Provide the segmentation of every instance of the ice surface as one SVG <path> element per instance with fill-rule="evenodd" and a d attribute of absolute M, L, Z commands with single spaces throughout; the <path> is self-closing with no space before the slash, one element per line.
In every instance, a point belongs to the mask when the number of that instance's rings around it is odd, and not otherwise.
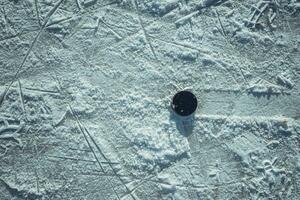
<path fill-rule="evenodd" d="M 276 199 L 300 200 L 300 89 L 300 0 L 241 1 L 237 0 L 102 0 L 0 0 L 0 200 L 23 200 L 27 199 L 56 200 L 82 199 L 97 200 L 124 199 L 143 200 L 174 199 L 178 200 L 219 199 Z M 169 103 L 176 92 L 188 88 L 196 95 L 199 103 L 194 118 L 180 119 L 173 114 Z"/>

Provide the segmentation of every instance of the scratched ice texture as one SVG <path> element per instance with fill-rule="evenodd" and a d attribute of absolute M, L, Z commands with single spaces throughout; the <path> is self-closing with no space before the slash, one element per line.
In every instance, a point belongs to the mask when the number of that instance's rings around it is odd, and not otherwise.
<path fill-rule="evenodd" d="M 71 0 L 0 0 L 0 200 L 224 200 L 300 200 L 300 0 Z M 197 97 L 199 105 L 194 118 L 182 119 L 175 115 L 170 108 L 171 97 L 180 90 L 191 90 Z"/>

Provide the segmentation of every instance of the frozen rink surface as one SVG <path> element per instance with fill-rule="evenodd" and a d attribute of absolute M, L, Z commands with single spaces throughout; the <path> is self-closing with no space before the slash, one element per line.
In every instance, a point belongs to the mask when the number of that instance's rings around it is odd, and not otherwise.
<path fill-rule="evenodd" d="M 0 200 L 300 200 L 300 0 L 84 0 L 0 0 Z M 191 91 L 196 95 L 199 104 L 194 118 L 184 122 L 173 114 L 170 108 L 170 102 L 174 93 L 185 89 Z"/>

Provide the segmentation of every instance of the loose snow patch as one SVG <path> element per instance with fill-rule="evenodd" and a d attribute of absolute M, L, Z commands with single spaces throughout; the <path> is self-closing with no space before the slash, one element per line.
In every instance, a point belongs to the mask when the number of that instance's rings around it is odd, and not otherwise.
<path fill-rule="evenodd" d="M 165 126 L 161 126 L 164 128 L 156 129 L 147 127 L 139 128 L 135 129 L 133 133 L 132 141 L 137 151 L 137 158 L 140 162 L 141 166 L 139 167 L 149 169 L 147 170 L 161 169 L 171 164 L 171 163 L 184 157 L 189 157 L 189 145 L 187 139 L 178 132 L 176 125 L 171 122 L 171 124 Z"/>

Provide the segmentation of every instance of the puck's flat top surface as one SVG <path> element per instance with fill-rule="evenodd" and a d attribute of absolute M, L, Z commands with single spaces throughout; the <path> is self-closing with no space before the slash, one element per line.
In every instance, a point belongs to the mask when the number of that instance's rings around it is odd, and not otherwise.
<path fill-rule="evenodd" d="M 195 111 L 197 107 L 197 99 L 195 95 L 191 92 L 187 91 L 181 91 L 177 93 L 176 93 L 173 98 L 172 101 L 172 108 L 178 115 L 182 116 L 186 116 L 190 115 L 195 112 Z"/>

